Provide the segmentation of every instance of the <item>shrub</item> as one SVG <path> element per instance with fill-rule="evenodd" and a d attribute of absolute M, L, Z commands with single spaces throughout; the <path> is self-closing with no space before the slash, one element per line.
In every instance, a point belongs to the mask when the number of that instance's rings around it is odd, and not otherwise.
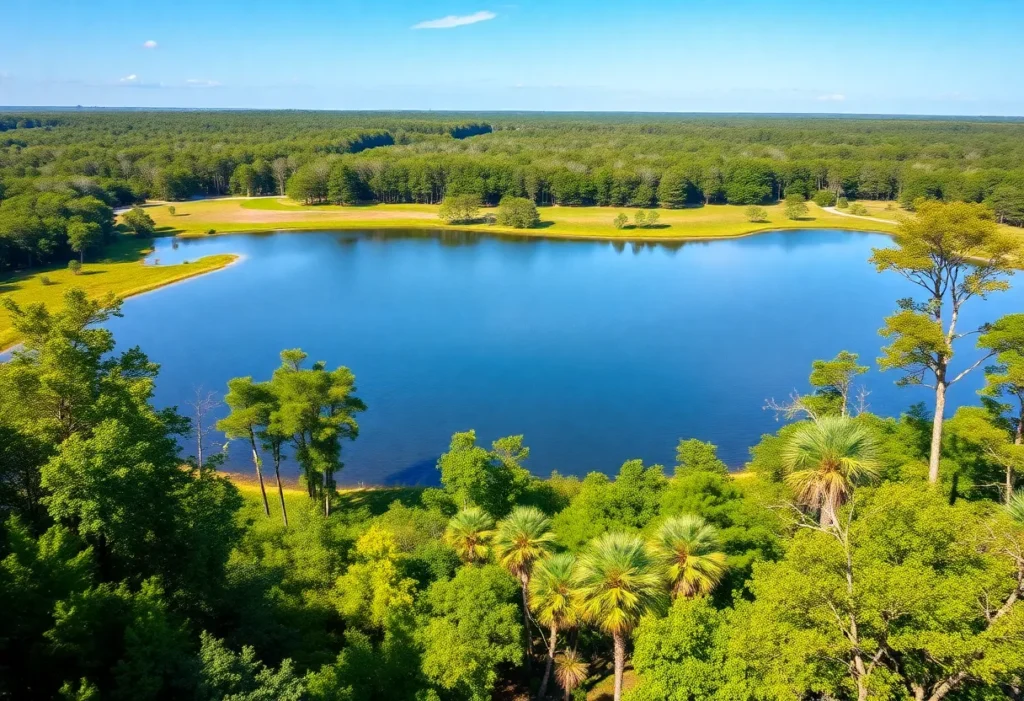
<path fill-rule="evenodd" d="M 636 213 L 634 217 L 635 225 L 636 228 L 645 228 L 647 224 L 647 214 L 642 210 Z"/>
<path fill-rule="evenodd" d="M 206 232 L 206 234 L 211 236 L 216 234 L 216 230 L 212 228 Z"/>
<path fill-rule="evenodd" d="M 52 282 L 48 276 L 42 275 L 44 276 L 40 276 L 40 283 L 44 286 L 48 286 L 52 284 Z"/>
<path fill-rule="evenodd" d="M 822 207 L 828 207 L 833 206 L 836 202 L 836 198 L 835 193 L 827 190 L 820 190 L 814 195 L 813 199 L 814 203 Z"/>
<path fill-rule="evenodd" d="M 869 214 L 867 208 L 863 205 L 859 203 L 852 203 L 849 208 L 849 212 L 852 214 L 861 216 Z"/>
<path fill-rule="evenodd" d="M 479 195 L 468 194 L 464 195 L 450 195 L 445 197 L 439 208 L 438 217 L 447 223 L 468 223 L 477 219 L 481 202 Z"/>
<path fill-rule="evenodd" d="M 845 209 L 849 207 L 849 200 L 844 196 L 840 196 L 837 201 L 836 206 L 841 209 Z"/>
<path fill-rule="evenodd" d="M 785 211 L 787 218 L 794 220 L 798 220 L 806 216 L 809 211 L 803 196 L 798 194 L 787 195 L 785 202 Z"/>
<path fill-rule="evenodd" d="M 754 205 L 752 205 L 745 208 L 745 216 L 749 222 L 767 222 L 769 217 L 766 209 L 762 207 Z"/>
<path fill-rule="evenodd" d="M 627 225 L 628 221 L 628 217 L 623 213 L 619 213 L 613 220 L 613 224 L 616 229 L 623 229 Z"/>
<path fill-rule="evenodd" d="M 68 269 L 75 275 L 79 275 L 81 271 L 82 265 L 79 260 L 70 260 L 68 264 Z"/>
<path fill-rule="evenodd" d="M 652 210 L 647 212 L 646 228 L 655 228 L 658 224 L 660 217 L 659 211 Z"/>
<path fill-rule="evenodd" d="M 171 217 L 172 216 L 176 216 L 176 210 L 175 206 L 171 205 L 172 206 L 168 206 L 168 211 Z"/>
<path fill-rule="evenodd" d="M 499 203 L 497 214 L 497 223 L 501 225 L 520 229 L 527 228 L 533 228 L 539 225 L 540 221 L 536 206 L 532 200 L 520 197 L 505 196 Z"/>

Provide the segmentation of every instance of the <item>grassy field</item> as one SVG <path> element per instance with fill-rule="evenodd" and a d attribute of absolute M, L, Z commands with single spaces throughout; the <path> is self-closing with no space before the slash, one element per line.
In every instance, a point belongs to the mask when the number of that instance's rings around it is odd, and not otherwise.
<path fill-rule="evenodd" d="M 42 302 L 52 308 L 60 306 L 65 291 L 74 287 L 81 288 L 91 297 L 99 297 L 111 292 L 123 297 L 141 293 L 226 266 L 237 257 L 230 255 L 217 255 L 180 265 L 142 265 L 141 258 L 148 249 L 148 242 L 126 237 L 106 250 L 103 260 L 85 263 L 79 276 L 62 267 L 0 276 L 0 293 L 21 305 Z M 8 312 L 0 306 L 0 349 L 8 348 L 19 340 L 13 328 Z"/>
<path fill-rule="evenodd" d="M 885 231 L 892 231 L 892 225 L 849 218 L 827 212 L 810 202 L 808 217 L 797 221 L 786 219 L 783 205 L 765 206 L 769 221 L 754 223 L 747 221 L 743 205 L 716 205 L 675 210 L 661 209 L 659 227 L 615 229 L 612 221 L 620 211 L 632 219 L 636 209 L 599 207 L 544 207 L 540 209 L 541 227 L 529 230 L 520 230 L 485 224 L 447 226 L 437 219 L 437 205 L 303 206 L 285 198 L 256 198 L 252 199 L 224 199 L 174 203 L 175 215 L 171 215 L 166 205 L 153 205 L 146 208 L 162 233 L 190 236 L 205 235 L 211 229 L 218 233 L 286 230 L 420 228 L 466 230 L 548 237 L 659 240 L 734 237 L 772 229 L 838 228 Z"/>

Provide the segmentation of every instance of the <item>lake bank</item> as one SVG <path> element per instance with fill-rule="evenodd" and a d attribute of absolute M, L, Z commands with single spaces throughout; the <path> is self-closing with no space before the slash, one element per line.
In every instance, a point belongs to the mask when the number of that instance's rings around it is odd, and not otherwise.
<path fill-rule="evenodd" d="M 95 299 L 111 293 L 123 298 L 136 296 L 223 269 L 239 261 L 241 257 L 231 253 L 221 253 L 171 265 L 145 265 L 144 255 L 151 250 L 147 242 L 125 240 L 113 246 L 104 259 L 96 262 L 85 262 L 78 276 L 63 266 L 9 274 L 0 276 L 0 293 L 23 306 L 41 301 L 52 309 L 59 308 L 65 291 L 74 288 L 83 289 L 89 297 Z M 12 326 L 8 312 L 0 307 L 0 353 L 17 345 L 19 339 Z"/>
<path fill-rule="evenodd" d="M 285 198 L 259 197 L 255 198 L 226 198 L 155 204 L 145 207 L 161 233 L 185 238 L 207 236 L 212 229 L 216 234 L 308 230 L 424 229 L 502 234 L 536 238 L 557 238 L 608 241 L 683 241 L 734 238 L 778 230 L 837 229 L 891 233 L 896 223 L 882 220 L 863 221 L 827 211 L 809 202 L 809 215 L 799 220 L 786 218 L 784 204 L 764 205 L 765 221 L 749 222 L 743 205 L 716 205 L 679 209 L 658 209 L 659 219 L 657 226 L 648 228 L 625 227 L 617 230 L 612 221 L 621 213 L 632 219 L 639 209 L 610 207 L 539 207 L 541 226 L 531 229 L 518 229 L 483 223 L 447 225 L 437 217 L 438 206 L 413 204 L 352 206 L 321 205 L 305 206 Z M 486 207 L 484 213 L 494 210 Z"/>

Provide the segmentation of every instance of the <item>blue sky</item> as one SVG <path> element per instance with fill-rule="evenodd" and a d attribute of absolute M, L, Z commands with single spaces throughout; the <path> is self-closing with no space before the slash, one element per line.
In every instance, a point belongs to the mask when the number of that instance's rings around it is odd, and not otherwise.
<path fill-rule="evenodd" d="M 810 2 L 794 0 L 759 1 L 531 0 L 503 3 L 480 0 L 377 0 L 219 1 L 37 0 L 7 3 L 0 26 L 0 105 L 51 105 L 353 109 L 720 111 L 1024 115 L 1024 0 Z"/>

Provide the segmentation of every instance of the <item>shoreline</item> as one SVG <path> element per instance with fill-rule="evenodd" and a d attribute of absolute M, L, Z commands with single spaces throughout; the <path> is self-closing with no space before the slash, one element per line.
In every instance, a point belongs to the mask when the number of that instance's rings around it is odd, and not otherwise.
<path fill-rule="evenodd" d="M 222 271 L 244 260 L 244 255 L 235 253 L 215 254 L 230 258 L 223 264 L 215 267 L 199 270 L 184 271 L 182 275 L 158 282 L 149 284 L 134 288 L 115 294 L 118 298 L 123 299 L 140 296 L 156 291 L 169 286 L 187 282 L 205 275 Z M 9 344 L 0 346 L 0 354 L 6 354 L 16 349 L 22 343 L 19 339 Z M 198 263 L 204 259 L 200 258 L 194 262 Z M 142 258 L 138 263 L 145 265 Z"/>

